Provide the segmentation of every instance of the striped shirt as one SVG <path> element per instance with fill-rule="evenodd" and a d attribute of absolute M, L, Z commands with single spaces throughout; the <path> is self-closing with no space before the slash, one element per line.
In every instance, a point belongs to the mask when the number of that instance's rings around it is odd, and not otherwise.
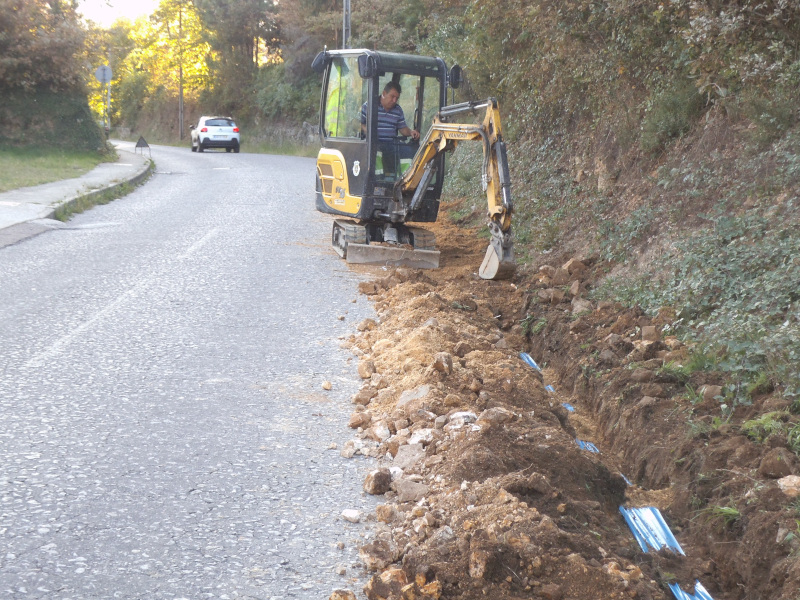
<path fill-rule="evenodd" d="M 390 111 L 386 111 L 380 102 L 376 102 L 378 123 L 378 141 L 383 142 L 389 142 L 393 141 L 399 130 L 407 127 L 403 110 L 399 105 L 395 105 Z M 362 124 L 367 124 L 367 102 L 362 105 L 360 120 Z"/>

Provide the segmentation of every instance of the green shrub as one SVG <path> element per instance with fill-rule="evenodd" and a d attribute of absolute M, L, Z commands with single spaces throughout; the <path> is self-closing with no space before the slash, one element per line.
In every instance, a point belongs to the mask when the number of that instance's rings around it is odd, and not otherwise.
<path fill-rule="evenodd" d="M 89 107 L 86 94 L 81 90 L 75 89 L 71 93 L 61 92 L 4 92 L 3 100 L 0 104 L 0 146 L 37 146 L 82 151 L 103 151 L 105 147 L 105 137 L 100 127 L 94 120 Z"/>
<path fill-rule="evenodd" d="M 786 133 L 797 121 L 796 87 L 787 93 L 775 90 L 769 97 L 756 92 L 748 92 L 743 102 L 743 112 L 755 126 L 752 135 L 754 141 L 761 146 L 765 146 L 773 142 Z"/>
<path fill-rule="evenodd" d="M 800 280 L 800 230 L 796 227 L 797 209 L 790 200 L 777 210 L 761 211 L 755 209 L 739 214 L 731 214 L 726 203 L 722 203 L 715 215 L 705 215 L 710 225 L 676 241 L 671 252 L 661 257 L 655 267 L 661 274 L 657 280 L 648 274 L 622 285 L 610 281 L 603 291 L 614 292 L 630 304 L 639 304 L 653 313 L 664 305 L 675 307 L 682 320 L 682 329 L 700 343 L 703 351 L 692 356 L 692 360 L 711 361 L 714 367 L 728 374 L 730 383 L 726 390 L 725 402 L 730 408 L 749 403 L 753 395 L 776 389 L 796 403 L 792 410 L 800 409 L 800 324 L 796 316 L 800 294 L 796 283 Z M 779 169 L 775 175 L 776 179 L 785 176 Z"/>
<path fill-rule="evenodd" d="M 262 67 L 259 71 L 255 85 L 256 103 L 259 110 L 267 119 L 300 124 L 305 120 L 315 122 L 319 109 L 321 78 L 313 72 L 307 79 L 299 81 L 292 81 L 287 73 L 285 62 Z"/>
<path fill-rule="evenodd" d="M 543 318 L 536 319 L 535 315 L 527 315 L 526 318 L 521 321 L 521 327 L 526 335 L 537 335 L 547 326 L 547 320 Z"/>
<path fill-rule="evenodd" d="M 787 433 L 787 443 L 790 449 L 796 454 L 800 457 L 800 424 L 796 424 L 789 429 Z"/>
<path fill-rule="evenodd" d="M 659 154 L 669 142 L 687 133 L 702 112 L 704 105 L 704 99 L 691 82 L 681 82 L 673 89 L 660 93 L 654 98 L 651 106 L 642 123 L 641 146 L 644 151 L 650 154 Z"/>
<path fill-rule="evenodd" d="M 787 413 L 782 411 L 775 411 L 766 413 L 755 419 L 749 420 L 742 424 L 741 428 L 742 432 L 750 439 L 759 443 L 763 443 L 767 438 L 774 434 L 783 432 L 785 426 L 782 419 L 786 418 Z"/>

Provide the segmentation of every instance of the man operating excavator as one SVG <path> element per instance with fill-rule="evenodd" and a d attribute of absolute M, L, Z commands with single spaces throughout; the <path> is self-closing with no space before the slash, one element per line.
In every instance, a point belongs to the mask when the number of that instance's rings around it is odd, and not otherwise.
<path fill-rule="evenodd" d="M 383 159 L 383 164 L 386 171 L 397 172 L 397 160 L 405 158 L 413 158 L 419 144 L 400 144 L 397 135 L 409 137 L 416 143 L 420 137 L 419 131 L 410 128 L 406 123 L 403 109 L 398 103 L 399 98 L 402 91 L 400 84 L 390 80 L 385 86 L 381 94 L 377 99 L 377 138 Z M 367 130 L 367 102 L 362 105 L 360 116 L 361 127 L 363 135 L 366 136 Z"/>

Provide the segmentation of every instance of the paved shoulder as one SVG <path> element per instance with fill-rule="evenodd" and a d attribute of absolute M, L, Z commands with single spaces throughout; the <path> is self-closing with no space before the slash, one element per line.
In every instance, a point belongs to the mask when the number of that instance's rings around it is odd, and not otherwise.
<path fill-rule="evenodd" d="M 103 163 L 81 177 L 13 190 L 0 194 L 0 248 L 49 229 L 48 224 L 32 223 L 43 219 L 51 219 L 57 209 L 86 197 L 105 192 L 128 183 L 137 183 L 147 177 L 152 167 L 152 162 L 148 155 L 135 152 L 133 142 L 114 142 L 119 156 L 118 161 L 111 163 Z"/>

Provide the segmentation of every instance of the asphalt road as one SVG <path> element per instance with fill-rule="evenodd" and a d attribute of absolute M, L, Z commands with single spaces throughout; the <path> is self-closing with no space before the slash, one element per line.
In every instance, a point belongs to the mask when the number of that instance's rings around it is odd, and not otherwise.
<path fill-rule="evenodd" d="M 373 510 L 375 500 L 360 489 L 369 464 L 365 459 L 345 460 L 330 445 L 341 447 L 352 435 L 346 424 L 359 383 L 354 359 L 338 344 L 372 308 L 357 292 L 358 279 L 328 247 L 330 219 L 313 211 L 314 159 L 216 152 L 192 153 L 186 148 L 153 147 L 156 175 L 130 195 L 77 216 L 64 226 L 0 250 L 0 598 L 84 599 L 327 598 L 334 588 L 360 589 L 367 576 L 357 565 L 357 547 L 371 536 L 368 525 L 347 523 L 339 516 L 343 509 Z M 321 389 L 326 379 L 334 384 L 330 392 Z"/>

